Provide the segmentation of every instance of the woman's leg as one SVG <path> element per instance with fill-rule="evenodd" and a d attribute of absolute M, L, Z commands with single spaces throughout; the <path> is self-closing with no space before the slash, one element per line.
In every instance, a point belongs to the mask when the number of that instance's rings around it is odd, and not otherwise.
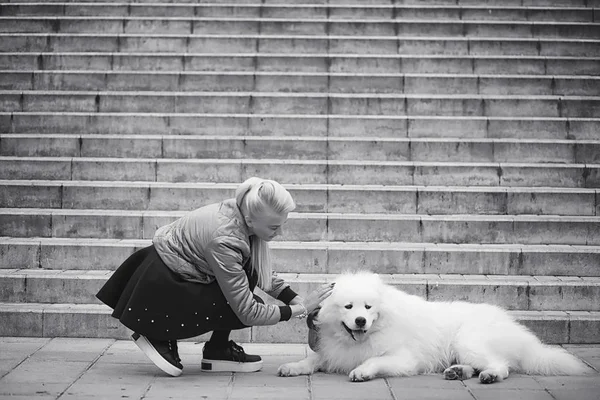
<path fill-rule="evenodd" d="M 208 342 L 208 344 L 212 347 L 217 347 L 224 348 L 228 346 L 229 342 L 229 338 L 231 331 L 232 330 L 214 330 Z"/>

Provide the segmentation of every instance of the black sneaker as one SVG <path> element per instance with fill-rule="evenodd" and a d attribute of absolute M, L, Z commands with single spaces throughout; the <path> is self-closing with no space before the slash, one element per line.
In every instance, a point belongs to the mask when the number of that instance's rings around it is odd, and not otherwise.
<path fill-rule="evenodd" d="M 132 336 L 133 341 L 155 365 L 166 373 L 172 376 L 177 376 L 181 375 L 183 367 L 178 354 L 177 342 L 175 340 L 167 341 L 159 341 L 134 333 Z"/>
<path fill-rule="evenodd" d="M 171 348 L 173 355 L 174 358 L 180 368 L 184 368 L 183 367 L 181 363 L 181 359 L 178 352 L 178 345 L 176 340 L 171 340 L 170 342 L 169 340 L 169 345 Z"/>
<path fill-rule="evenodd" d="M 263 362 L 260 356 L 246 354 L 243 348 L 231 340 L 226 347 L 219 347 L 212 345 L 208 341 L 205 345 L 203 351 L 203 358 L 201 364 L 202 371 L 207 372 L 254 372 L 259 371 L 262 367 Z"/>

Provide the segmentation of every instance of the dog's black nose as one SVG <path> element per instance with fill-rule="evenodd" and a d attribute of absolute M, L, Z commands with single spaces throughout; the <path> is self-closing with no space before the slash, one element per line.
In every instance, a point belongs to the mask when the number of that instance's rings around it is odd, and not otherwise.
<path fill-rule="evenodd" d="M 356 325 L 360 327 L 361 327 L 365 326 L 366 322 L 366 319 L 363 317 L 357 317 L 355 320 Z"/>

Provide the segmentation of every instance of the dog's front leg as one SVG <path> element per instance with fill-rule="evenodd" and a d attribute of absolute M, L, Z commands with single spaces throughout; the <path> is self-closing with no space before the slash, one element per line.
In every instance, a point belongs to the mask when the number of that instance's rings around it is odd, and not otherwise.
<path fill-rule="evenodd" d="M 417 362 L 413 356 L 409 354 L 405 354 L 401 355 L 389 355 L 370 358 L 349 373 L 350 381 L 356 382 L 360 382 L 369 380 L 378 377 L 405 376 L 414 375 L 418 373 Z"/>
<path fill-rule="evenodd" d="M 299 362 L 291 363 L 284 364 L 279 367 L 278 372 L 278 376 L 288 376 L 309 375 L 313 373 L 318 369 L 321 364 L 321 358 L 318 353 L 310 351 L 307 357 Z"/>

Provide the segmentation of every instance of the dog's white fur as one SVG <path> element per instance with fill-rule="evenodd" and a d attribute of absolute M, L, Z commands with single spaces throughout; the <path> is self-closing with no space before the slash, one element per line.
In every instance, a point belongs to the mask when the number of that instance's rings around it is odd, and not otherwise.
<path fill-rule="evenodd" d="M 509 370 L 529 374 L 552 375 L 575 375 L 583 373 L 587 367 L 563 349 L 545 345 L 525 327 L 514 321 L 510 315 L 500 308 L 492 305 L 461 302 L 429 302 L 417 296 L 410 295 L 382 282 L 378 275 L 368 272 L 342 274 L 337 280 L 331 296 L 324 301 L 316 322 L 319 329 L 319 344 L 317 352 L 312 352 L 302 361 L 282 365 L 277 372 L 281 376 L 293 376 L 312 373 L 318 370 L 334 373 L 348 373 L 351 380 L 362 381 L 377 377 L 404 376 L 443 371 L 446 379 L 468 379 L 478 372 L 481 383 L 490 383 L 508 378 Z M 365 327 L 356 326 L 358 316 L 365 319 Z M 342 323 L 353 331 L 351 336 Z"/>

